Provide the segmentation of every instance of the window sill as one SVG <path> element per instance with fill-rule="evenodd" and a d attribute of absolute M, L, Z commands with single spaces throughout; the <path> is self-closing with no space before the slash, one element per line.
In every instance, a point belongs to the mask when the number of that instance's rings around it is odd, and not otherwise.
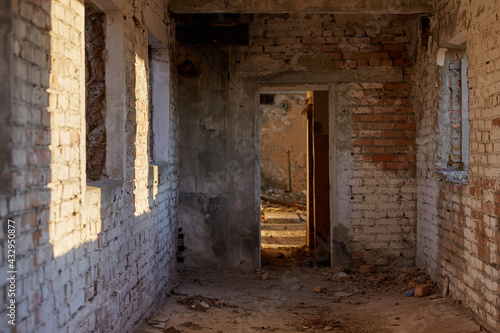
<path fill-rule="evenodd" d="M 457 170 L 451 169 L 444 169 L 442 170 L 438 170 L 437 172 L 441 181 L 445 181 L 458 184 L 466 184 L 468 180 L 468 171 Z"/>
<path fill-rule="evenodd" d="M 87 183 L 85 198 L 85 206 L 92 206 L 93 201 L 98 200 L 101 207 L 105 207 L 111 204 L 117 200 L 121 195 L 122 191 L 123 180 L 115 179 L 100 179 L 102 180 Z"/>

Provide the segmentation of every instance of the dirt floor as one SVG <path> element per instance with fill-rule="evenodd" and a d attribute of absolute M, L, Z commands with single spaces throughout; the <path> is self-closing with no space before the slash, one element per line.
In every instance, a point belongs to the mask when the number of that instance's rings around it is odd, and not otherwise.
<path fill-rule="evenodd" d="M 350 332 L 354 333 L 371 332 L 428 332 L 443 333 L 484 331 L 475 321 L 472 315 L 457 302 L 447 298 L 441 298 L 434 289 L 428 297 L 404 297 L 409 284 L 431 282 L 415 268 L 389 273 L 379 272 L 364 275 L 353 271 L 317 266 L 304 248 L 287 248 L 283 249 L 267 249 L 263 251 L 263 269 L 250 272 L 242 272 L 213 269 L 186 270 L 179 273 L 179 278 L 170 292 L 164 295 L 164 303 L 152 317 L 146 319 L 135 333 L 181 332 L 222 332 L 226 333 L 247 332 Z"/>
<path fill-rule="evenodd" d="M 390 272 L 379 271 L 362 275 L 356 270 L 322 267 L 311 251 L 305 247 L 307 217 L 304 210 L 262 201 L 261 245 L 261 269 L 249 272 L 230 271 L 212 268 L 182 271 L 172 290 L 166 294 L 153 317 L 146 318 L 136 333 L 183 332 L 215 332 L 220 333 L 269 332 L 346 332 L 351 333 L 386 332 L 409 333 L 418 332 L 453 333 L 478 332 L 485 331 L 475 321 L 473 315 L 456 302 L 448 298 L 441 298 L 436 286 L 423 274 L 415 268 L 406 269 Z M 267 223 L 264 218 L 265 212 L 297 212 L 298 223 L 282 224 Z M 417 284 L 428 284 L 433 287 L 427 297 L 406 297 L 405 292 Z"/>

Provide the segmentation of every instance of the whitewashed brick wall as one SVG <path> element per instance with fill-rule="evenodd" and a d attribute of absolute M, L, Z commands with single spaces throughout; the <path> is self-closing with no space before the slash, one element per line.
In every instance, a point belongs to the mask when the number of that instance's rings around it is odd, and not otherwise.
<path fill-rule="evenodd" d="M 84 5 L 79 0 L 61 0 L 37 2 L 14 0 L 12 4 L 13 93 L 12 116 L 12 196 L 0 199 L 0 217 L 3 225 L 8 217 L 17 222 L 17 332 L 129 332 L 147 312 L 173 277 L 176 253 L 178 185 L 177 168 L 178 117 L 174 99 L 170 111 L 170 159 L 159 165 L 149 166 L 149 111 L 147 35 L 149 30 L 168 32 L 163 1 L 148 1 L 149 7 L 139 1 L 134 8 L 129 1 L 113 1 L 124 20 L 126 84 L 127 110 L 126 126 L 127 142 L 125 179 L 86 187 L 85 166 L 85 129 Z M 0 283 L 2 332 L 8 330 L 6 320 L 6 281 L 3 274 L 7 271 L 5 235 L 6 228 L 1 228 L 0 237 L 2 279 Z M 173 78 L 170 95 L 175 96 L 176 85 Z"/>
<path fill-rule="evenodd" d="M 470 4 L 456 1 L 437 1 L 437 18 L 432 20 L 432 38 L 428 50 L 422 49 L 419 53 L 416 63 L 414 92 L 417 117 L 417 169 L 418 193 L 417 264 L 441 284 L 445 274 L 450 278 L 450 293 L 472 309 L 491 330 L 500 331 L 499 278 L 499 267 L 500 261 L 498 224 L 500 212 L 499 181 L 499 140 L 500 112 L 498 94 L 500 90 L 500 49 L 497 42 L 500 25 L 497 16 L 500 7 L 493 1 L 478 1 Z M 446 179 L 446 173 L 436 173 L 437 117 L 439 111 L 437 51 L 448 40 L 464 30 L 467 34 L 469 100 L 470 140 L 470 163 L 467 183 L 452 182 Z"/>

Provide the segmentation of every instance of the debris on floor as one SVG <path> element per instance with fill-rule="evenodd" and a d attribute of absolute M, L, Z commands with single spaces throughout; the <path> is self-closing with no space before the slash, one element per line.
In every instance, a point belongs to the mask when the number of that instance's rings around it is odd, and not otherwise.
<path fill-rule="evenodd" d="M 335 328 L 341 328 L 342 326 L 339 320 L 326 320 L 318 317 L 307 319 L 304 323 L 303 323 L 298 326 L 299 331 L 300 330 L 315 329 L 321 329 L 324 331 L 330 331 L 334 329 Z"/>
<path fill-rule="evenodd" d="M 430 291 L 431 286 L 427 284 L 423 284 L 421 285 L 417 285 L 415 288 L 414 296 L 417 297 L 423 297 L 428 295 Z"/>
<path fill-rule="evenodd" d="M 146 319 L 146 321 L 148 324 L 150 326 L 154 328 L 161 329 L 165 329 L 167 325 L 167 322 L 165 321 L 157 321 L 153 319 Z"/>
<path fill-rule="evenodd" d="M 328 293 L 328 289 L 324 288 L 320 286 L 316 286 L 314 289 L 315 292 L 318 293 Z"/>
<path fill-rule="evenodd" d="M 363 265 L 361 266 L 360 267 L 360 273 L 365 274 L 375 273 L 376 269 L 374 265 Z"/>
<path fill-rule="evenodd" d="M 192 308 L 196 310 L 203 311 L 205 311 L 211 307 L 222 307 L 225 305 L 224 301 L 213 298 L 211 298 L 200 296 L 182 296 L 184 297 L 180 297 L 177 301 L 178 303 L 183 304 Z"/>
<path fill-rule="evenodd" d="M 191 330 L 202 330 L 203 328 L 203 326 L 197 324 L 190 321 L 180 324 L 179 326 L 187 328 Z"/>
<path fill-rule="evenodd" d="M 170 327 L 166 329 L 162 332 L 169 333 L 182 333 L 182 331 L 178 330 L 174 327 Z"/>
<path fill-rule="evenodd" d="M 166 304 L 153 319 L 168 319 L 168 329 L 162 332 L 185 332 L 196 331 L 209 333 L 260 332 L 314 332 L 375 333 L 427 332 L 431 333 L 454 332 L 481 332 L 481 328 L 475 321 L 472 313 L 450 298 L 441 298 L 441 293 L 427 276 L 415 268 L 387 271 L 378 267 L 376 273 L 362 275 L 359 270 L 324 267 L 312 267 L 297 265 L 290 261 L 288 267 L 267 266 L 265 271 L 233 271 L 220 269 L 186 270 L 181 272 L 174 289 L 178 294 L 203 296 L 173 296 L 166 299 Z M 410 283 L 431 285 L 428 297 L 405 297 L 404 293 Z M 146 324 L 135 333 L 152 333 L 152 327 Z M 209 306 L 208 310 L 199 309 L 189 310 L 193 305 L 200 306 L 202 302 Z M 262 280 L 262 273 L 268 273 L 268 280 Z M 217 311 L 210 311 L 214 307 L 218 307 Z"/>

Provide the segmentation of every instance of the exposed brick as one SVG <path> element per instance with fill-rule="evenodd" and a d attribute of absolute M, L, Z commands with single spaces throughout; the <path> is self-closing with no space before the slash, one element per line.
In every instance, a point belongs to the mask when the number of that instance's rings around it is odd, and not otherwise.
<path fill-rule="evenodd" d="M 394 40 L 394 36 L 388 35 L 384 36 L 377 36 L 371 37 L 372 44 L 373 43 L 382 43 L 393 42 Z"/>
<path fill-rule="evenodd" d="M 385 86 L 387 90 L 405 90 L 409 89 L 409 85 L 406 83 L 389 83 L 385 85 Z"/>
<path fill-rule="evenodd" d="M 343 57 L 346 59 L 363 60 L 365 59 L 365 54 L 363 53 L 344 53 Z"/>
<path fill-rule="evenodd" d="M 379 146 L 395 146 L 397 143 L 398 142 L 394 139 L 374 139 L 373 142 L 374 145 Z"/>
<path fill-rule="evenodd" d="M 353 145 L 358 145 L 365 146 L 374 144 L 372 139 L 355 139 L 357 140 L 353 140 Z"/>
<path fill-rule="evenodd" d="M 396 161 L 397 157 L 396 155 L 374 155 L 374 160 L 377 161 Z"/>
<path fill-rule="evenodd" d="M 382 121 L 384 120 L 384 116 L 380 115 L 364 115 L 362 116 L 361 117 L 361 121 L 366 122 L 373 122 Z"/>
<path fill-rule="evenodd" d="M 430 291 L 430 285 L 426 284 L 422 284 L 420 285 L 416 285 L 415 288 L 414 296 L 417 297 L 424 297 L 428 295 Z"/>
<path fill-rule="evenodd" d="M 404 51 L 405 49 L 404 44 L 384 44 L 383 46 L 383 50 L 386 51 Z"/>
<path fill-rule="evenodd" d="M 370 52 L 372 53 L 367 53 L 366 56 L 367 59 L 388 59 L 389 57 L 389 53 L 387 52 Z"/>

